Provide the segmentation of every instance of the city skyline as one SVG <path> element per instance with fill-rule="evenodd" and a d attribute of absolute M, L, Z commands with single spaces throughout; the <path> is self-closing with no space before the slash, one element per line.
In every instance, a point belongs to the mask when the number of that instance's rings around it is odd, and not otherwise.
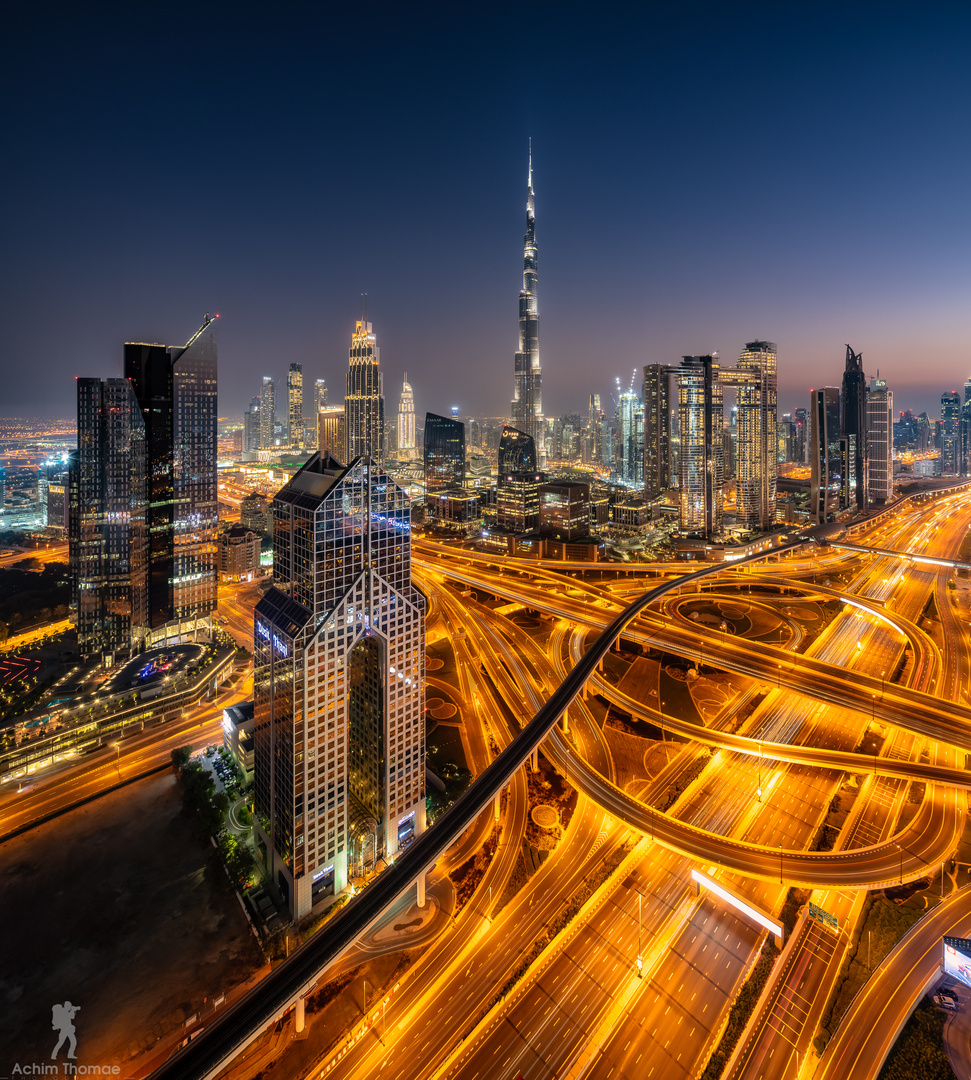
<path fill-rule="evenodd" d="M 419 413 L 459 404 L 463 414 L 502 415 L 508 408 L 508 357 L 517 345 L 508 310 L 517 291 L 523 168 L 529 136 L 542 188 L 545 414 L 579 411 L 591 393 L 608 394 L 629 353 L 639 366 L 717 351 L 729 357 L 748 339 L 779 342 L 780 410 L 808 406 L 809 389 L 833 381 L 843 341 L 853 340 L 893 386 L 899 402 L 921 412 L 965 380 L 966 213 L 960 187 L 967 151 L 952 139 L 965 80 L 954 19 L 884 11 L 878 25 L 860 7 L 836 19 L 826 8 L 799 16 L 753 6 L 728 14 L 700 4 L 690 12 L 625 16 L 645 63 L 620 72 L 612 61 L 613 32 L 550 13 L 534 56 L 525 101 L 518 88 L 527 71 L 497 9 L 488 18 L 456 13 L 439 28 L 430 15 L 410 27 L 381 10 L 364 20 L 381 77 L 353 107 L 343 59 L 321 75 L 281 23 L 267 26 L 265 73 L 257 91 L 246 60 L 257 46 L 247 20 L 225 27 L 211 55 L 184 41 L 178 13 L 166 25 L 109 25 L 67 13 L 52 36 L 19 13 L 20 51 L 10 67 L 23 106 L 12 126 L 19 164 L 3 179 L 8 202 L 21 210 L 10 230 L 6 285 L 9 369 L 5 414 L 68 414 L 75 373 L 114 377 L 117 342 L 129 339 L 173 340 L 186 320 L 207 307 L 224 315 L 220 348 L 238 377 L 222 396 L 221 414 L 240 414 L 266 373 L 280 385 L 290 363 L 340 386 L 344 344 L 362 293 L 367 291 L 393 383 L 409 371 Z M 118 103 L 97 62 L 134 45 L 199 72 L 191 87 L 133 88 L 131 102 Z M 150 170 L 136 186 L 119 179 L 169 146 L 183 146 L 189 125 L 210 114 L 219 117 L 214 158 L 200 160 L 195 185 L 173 185 Z M 341 142 L 363 113 L 385 166 L 360 177 L 325 167 L 327 145 Z M 455 89 L 444 107 L 428 108 L 440 83 L 402 78 L 440 47 L 444 34 L 462 43 L 439 72 Z M 783 51 L 788 59 L 768 95 L 736 69 L 736 56 Z M 497 57 L 510 73 L 479 100 L 471 96 Z M 568 83 L 559 61 L 583 46 L 590 66 Z M 36 82 L 35 67 L 71 79 L 71 97 Z M 671 77 L 688 56 L 704 76 L 688 87 Z M 183 248 L 195 253 L 176 276 L 160 253 Z M 49 157 L 60 139 L 76 156 L 67 173 Z M 41 401 L 30 373 L 42 364 L 51 372 Z M 400 120 L 417 112 L 424 117 L 413 139 Z M 85 116 L 85 142 L 70 133 L 80 108 Z M 404 81 L 399 103 L 388 106 L 388 88 Z M 428 349 L 444 333 L 453 344 L 449 350 Z M 252 169 L 226 170 L 243 153 Z M 441 274 L 442 244 L 448 248 L 449 273 Z M 325 40 L 334 45 L 345 28 L 339 23 Z M 40 46 L 48 62 L 30 66 Z M 291 111 L 295 90 L 307 104 Z"/>

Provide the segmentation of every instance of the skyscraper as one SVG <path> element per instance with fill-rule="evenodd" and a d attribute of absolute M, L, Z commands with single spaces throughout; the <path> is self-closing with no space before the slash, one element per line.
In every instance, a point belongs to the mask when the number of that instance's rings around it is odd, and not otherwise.
<path fill-rule="evenodd" d="M 288 402 L 288 447 L 297 448 L 303 445 L 303 384 L 302 365 L 298 363 L 290 363 L 287 378 Z"/>
<path fill-rule="evenodd" d="M 868 501 L 870 506 L 881 506 L 892 500 L 893 480 L 893 393 L 888 388 L 885 380 L 880 379 L 878 370 L 877 377 L 870 381 L 866 404 L 866 453 L 868 465 Z"/>
<path fill-rule="evenodd" d="M 273 448 L 275 444 L 275 436 L 274 431 L 276 418 L 275 409 L 275 386 L 271 378 L 263 376 L 260 400 L 260 449 L 268 450 Z"/>
<path fill-rule="evenodd" d="M 542 406 L 542 375 L 539 352 L 539 323 L 537 297 L 538 269 L 535 235 L 535 204 L 530 149 L 527 190 L 526 231 L 524 238 L 524 258 L 523 287 L 519 297 L 519 350 L 515 356 L 515 383 L 512 404 L 512 422 L 514 427 L 533 437 L 540 469 L 546 467 L 545 425 Z"/>
<path fill-rule="evenodd" d="M 110 661 L 130 654 L 134 644 L 147 634 L 145 422 L 128 379 L 78 378 L 77 385 L 78 447 L 69 456 L 69 553 L 73 600 L 76 606 L 79 655 L 83 661 L 99 658 Z"/>
<path fill-rule="evenodd" d="M 346 382 L 345 409 L 345 460 L 349 462 L 358 457 L 369 457 L 379 462 L 383 460 L 384 410 L 379 363 L 379 352 L 371 323 L 363 319 L 357 321 L 349 354 L 349 365 Z"/>
<path fill-rule="evenodd" d="M 842 383 L 841 418 L 841 432 L 844 460 L 841 466 L 841 509 L 854 505 L 861 511 L 866 505 L 865 409 L 866 391 L 866 379 L 862 364 L 862 354 L 856 354 L 847 343 L 846 348 L 845 368 Z"/>
<path fill-rule="evenodd" d="M 670 367 L 657 364 L 644 366 L 643 400 L 644 420 L 644 489 L 646 498 L 654 499 L 671 486 L 670 466 L 671 446 Z"/>
<path fill-rule="evenodd" d="M 722 385 L 719 380 L 719 363 L 714 355 L 684 356 L 678 371 L 680 526 L 685 532 L 699 532 L 711 540 L 721 531 L 723 523 L 724 445 L 722 434 L 724 414 Z"/>
<path fill-rule="evenodd" d="M 525 432 L 504 424 L 501 435 L 498 456 L 498 466 L 499 474 L 520 471 L 535 472 L 537 468 L 537 456 L 534 439 Z"/>
<path fill-rule="evenodd" d="M 751 529 L 764 530 L 775 524 L 778 465 L 777 412 L 777 344 L 765 341 L 754 341 L 746 344 L 738 360 L 736 371 L 745 377 L 737 379 L 737 450 L 736 464 L 738 524 Z"/>
<path fill-rule="evenodd" d="M 78 449 L 71 458 L 70 560 L 78 611 L 79 638 L 82 657 L 112 657 L 136 647 L 207 629 L 216 603 L 217 569 L 216 399 L 217 365 L 212 319 L 209 315 L 184 347 L 129 342 L 124 347 L 124 379 L 82 379 L 78 385 Z"/>
<path fill-rule="evenodd" d="M 424 597 L 410 582 L 410 503 L 404 492 L 374 462 L 359 458 L 346 467 L 317 453 L 274 498 L 274 584 L 255 610 L 254 692 L 255 696 L 254 768 L 256 834 L 261 855 L 296 919 L 308 913 L 318 898 L 343 891 L 351 874 L 366 871 L 424 829 Z"/>
<path fill-rule="evenodd" d="M 217 454 L 217 358 L 213 318 L 207 314 L 201 327 L 184 346 L 168 347 L 137 343 L 125 344 L 125 372 L 141 409 L 145 427 L 148 554 L 148 625 L 151 631 L 151 643 L 206 627 L 217 602 L 217 562 L 216 533 L 218 522 L 216 466 Z"/>
<path fill-rule="evenodd" d="M 402 459 L 409 460 L 414 459 L 416 451 L 415 428 L 415 416 L 413 394 L 406 372 L 404 376 L 399 403 L 397 433 L 397 456 Z"/>
<path fill-rule="evenodd" d="M 941 475 L 945 477 L 953 477 L 961 474 L 960 448 L 960 434 L 961 400 L 956 390 L 942 393 L 941 402 L 942 424 L 941 461 Z"/>
<path fill-rule="evenodd" d="M 318 413 L 321 408 L 328 406 L 328 390 L 325 379 L 319 379 L 315 381 L 314 394 L 314 411 Z"/>
<path fill-rule="evenodd" d="M 260 424 L 260 398 L 257 396 L 252 398 L 244 415 L 243 448 L 244 453 L 254 453 L 260 449 L 262 440 Z"/>
<path fill-rule="evenodd" d="M 317 413 L 317 448 L 321 456 L 330 455 L 339 461 L 338 455 L 343 455 L 346 443 L 345 428 L 345 416 L 343 406 L 322 406 Z"/>
<path fill-rule="evenodd" d="M 644 414 L 640 399 L 634 390 L 633 383 L 625 390 L 619 393 L 616 417 L 618 440 L 616 457 L 618 480 L 628 486 L 643 486 L 643 474 Z"/>
<path fill-rule="evenodd" d="M 840 391 L 835 386 L 811 390 L 811 449 L 810 453 L 811 485 L 810 519 L 815 524 L 823 524 L 834 520 L 840 508 L 841 474 L 842 462 L 840 440 Z"/>
<path fill-rule="evenodd" d="M 426 495 L 452 488 L 464 488 L 466 454 L 464 425 L 461 420 L 427 412 L 425 419 L 423 452 Z"/>

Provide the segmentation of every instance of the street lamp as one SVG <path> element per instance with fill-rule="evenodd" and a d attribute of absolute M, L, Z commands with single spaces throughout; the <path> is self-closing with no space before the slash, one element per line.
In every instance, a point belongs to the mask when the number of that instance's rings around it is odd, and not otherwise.
<path fill-rule="evenodd" d="M 642 923 L 642 893 L 638 889 L 638 949 L 636 963 L 638 979 L 643 977 L 642 935 L 643 924 Z"/>
<path fill-rule="evenodd" d="M 761 741 L 759 741 L 758 754 L 758 784 L 757 791 L 758 801 L 761 802 L 762 793 L 761 778 L 761 762 L 762 758 Z"/>
<path fill-rule="evenodd" d="M 903 884 L 902 876 L 903 868 L 903 850 L 900 844 L 896 842 L 896 846 L 900 855 L 900 884 Z"/>

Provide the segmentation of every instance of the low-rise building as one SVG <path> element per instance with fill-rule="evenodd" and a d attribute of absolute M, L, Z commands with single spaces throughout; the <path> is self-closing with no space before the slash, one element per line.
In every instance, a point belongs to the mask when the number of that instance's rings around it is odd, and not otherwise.
<path fill-rule="evenodd" d="M 245 785 L 252 782 L 254 769 L 254 749 L 253 742 L 255 722 L 253 701 L 236 703 L 223 710 L 223 744 L 232 756 L 243 775 Z"/>
<path fill-rule="evenodd" d="M 260 574 L 261 538 L 256 532 L 242 524 L 235 524 L 219 535 L 219 573 L 222 580 L 231 582 L 252 581 Z"/>

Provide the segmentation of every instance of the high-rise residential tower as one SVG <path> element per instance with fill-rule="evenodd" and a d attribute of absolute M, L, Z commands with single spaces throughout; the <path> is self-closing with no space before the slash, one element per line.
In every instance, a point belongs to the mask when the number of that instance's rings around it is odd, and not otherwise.
<path fill-rule="evenodd" d="M 625 390 L 619 393 L 616 416 L 617 430 L 617 449 L 615 455 L 617 467 L 618 480 L 628 486 L 643 486 L 643 476 L 644 415 L 641 401 L 634 389 L 632 384 Z"/>
<path fill-rule="evenodd" d="M 737 482 L 737 516 L 739 524 L 749 529 L 764 530 L 774 526 L 776 514 L 776 493 L 778 469 L 777 406 L 777 344 L 765 341 L 754 341 L 746 344 L 737 363 L 736 372 L 745 377 L 737 378 L 737 438 L 735 471 Z"/>
<path fill-rule="evenodd" d="M 644 489 L 646 498 L 654 499 L 671 486 L 670 464 L 671 454 L 671 418 L 670 387 L 671 367 L 664 365 L 652 364 L 644 367 L 643 399 L 644 421 Z"/>
<path fill-rule="evenodd" d="M 346 467 L 317 453 L 274 498 L 274 584 L 255 610 L 254 690 L 255 698 L 254 765 L 256 835 L 261 857 L 287 901 L 293 918 L 301 918 L 327 893 L 343 891 L 351 874 L 369 871 L 424 829 L 424 596 L 412 585 L 410 567 L 410 501 L 374 461 L 359 457 Z"/>
<path fill-rule="evenodd" d="M 413 393 L 405 372 L 399 401 L 397 434 L 397 455 L 400 459 L 411 460 L 416 456 L 415 417 Z"/>
<path fill-rule="evenodd" d="M 345 409 L 345 461 L 351 461 L 357 457 L 369 457 L 379 462 L 383 460 L 384 418 L 384 406 L 379 365 L 379 352 L 371 323 L 363 319 L 357 321 L 349 354 L 349 365 L 346 382 Z"/>
<path fill-rule="evenodd" d="M 321 408 L 328 406 L 328 390 L 325 379 L 319 379 L 315 381 L 314 394 L 314 411 L 318 413 Z"/>
<path fill-rule="evenodd" d="M 711 540 L 722 530 L 724 501 L 724 441 L 722 435 L 724 415 L 723 392 L 719 376 L 719 365 L 716 355 L 684 356 L 678 371 L 680 526 L 685 532 L 699 532 Z"/>
<path fill-rule="evenodd" d="M 811 483 L 810 520 L 815 524 L 823 524 L 834 520 L 840 509 L 840 493 L 842 489 L 841 467 L 843 463 L 841 451 L 841 434 L 840 393 L 837 387 L 823 387 L 811 391 L 811 447 L 810 451 Z"/>
<path fill-rule="evenodd" d="M 263 377 L 260 398 L 260 449 L 271 450 L 275 444 L 275 423 L 276 419 L 275 402 L 275 385 L 270 377 Z"/>
<path fill-rule="evenodd" d="M 252 398 L 244 416 L 243 444 L 242 448 L 244 453 L 253 453 L 258 451 L 261 446 L 260 411 L 260 398 L 257 396 Z"/>
<path fill-rule="evenodd" d="M 870 506 L 881 506 L 891 501 L 893 488 L 893 392 L 887 388 L 886 380 L 880 379 L 878 370 L 876 378 L 870 381 L 866 404 L 866 453 L 868 465 L 868 502 Z"/>
<path fill-rule="evenodd" d="M 519 349 L 515 356 L 515 383 L 512 404 L 512 423 L 514 427 L 533 437 L 540 469 L 545 468 L 546 462 L 545 424 L 542 405 L 542 374 L 539 351 L 539 323 L 537 294 L 538 274 L 537 247 L 535 237 L 535 203 L 530 149 L 527 189 L 526 228 L 524 239 L 524 258 L 523 287 L 519 297 Z"/>
<path fill-rule="evenodd" d="M 303 380 L 302 365 L 298 363 L 290 363 L 287 378 L 288 406 L 288 445 L 292 448 L 297 448 L 303 445 Z"/>
<path fill-rule="evenodd" d="M 961 474 L 962 468 L 960 449 L 960 441 L 961 398 L 956 390 L 942 393 L 941 400 L 942 426 L 941 455 L 941 475 L 945 477 L 953 477 Z"/>
<path fill-rule="evenodd" d="M 866 379 L 862 364 L 862 354 L 855 353 L 847 343 L 841 400 L 841 432 L 844 460 L 841 466 L 841 509 L 854 505 L 861 511 L 866 505 L 866 465 L 865 420 Z"/>

